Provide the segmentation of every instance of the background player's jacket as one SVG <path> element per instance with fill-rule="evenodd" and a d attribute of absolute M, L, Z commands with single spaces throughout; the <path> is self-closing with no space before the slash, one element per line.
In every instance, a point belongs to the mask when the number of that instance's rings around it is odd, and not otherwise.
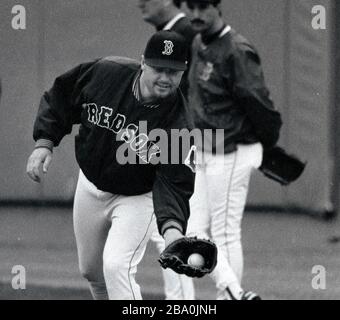
<path fill-rule="evenodd" d="M 76 138 L 76 157 L 81 169 L 89 180 L 96 185 L 98 189 L 115 194 L 128 195 L 136 195 L 153 191 L 154 208 L 159 228 L 161 232 L 171 224 L 185 232 L 189 215 L 189 200 L 194 190 L 194 174 L 190 168 L 183 164 L 152 164 L 151 157 L 157 153 L 158 146 L 150 140 L 138 154 L 138 140 L 133 139 L 139 132 L 139 121 L 147 121 L 147 133 L 156 128 L 162 128 L 168 131 L 172 128 L 192 128 L 186 104 L 182 95 L 179 90 L 168 98 L 160 100 L 152 106 L 141 104 L 136 98 L 133 92 L 133 84 L 137 82 L 140 72 L 140 64 L 136 61 L 124 58 L 115 57 L 82 64 L 57 78 L 51 90 L 43 95 L 35 123 L 33 136 L 35 140 L 46 139 L 52 141 L 54 146 L 58 146 L 63 137 L 71 132 L 73 124 L 80 124 L 79 132 Z M 146 163 L 140 164 L 127 164 L 123 165 L 117 162 L 118 148 L 130 152 L 137 149 L 135 158 L 138 162 L 143 158 Z"/>
<path fill-rule="evenodd" d="M 179 15 L 175 17 L 163 26 L 159 26 L 157 29 L 158 31 L 161 30 L 169 30 L 174 31 L 178 33 L 184 37 L 187 41 L 189 43 L 191 43 L 196 34 L 191 25 L 191 23 L 184 13 L 180 13 Z M 180 18 L 179 19 L 176 17 L 180 16 Z M 176 21 L 173 24 L 172 21 Z"/>
<path fill-rule="evenodd" d="M 251 144 L 259 141 L 266 147 L 271 147 L 277 143 L 282 122 L 280 114 L 275 110 L 267 88 L 265 84 L 259 56 L 255 49 L 250 45 L 248 41 L 232 29 L 227 32 L 230 27 L 226 27 L 224 30 L 206 43 L 202 41 L 201 35 L 197 35 L 193 43 L 192 61 L 189 76 L 190 87 L 189 92 L 189 105 L 192 110 L 196 127 L 203 129 L 224 129 L 224 153 L 234 152 L 238 143 Z"/>

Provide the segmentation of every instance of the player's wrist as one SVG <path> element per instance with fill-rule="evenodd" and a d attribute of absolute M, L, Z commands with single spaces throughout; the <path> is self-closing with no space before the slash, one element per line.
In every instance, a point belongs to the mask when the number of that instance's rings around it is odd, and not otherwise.
<path fill-rule="evenodd" d="M 172 220 L 167 222 L 162 226 L 161 231 L 161 236 L 162 234 L 164 238 L 165 233 L 169 230 L 174 229 L 183 234 L 183 229 L 181 225 L 177 222 Z"/>
<path fill-rule="evenodd" d="M 38 139 L 36 142 L 34 149 L 45 148 L 49 149 L 52 153 L 53 151 L 54 144 L 53 141 L 52 141 L 48 139 Z"/>
<path fill-rule="evenodd" d="M 177 240 L 183 238 L 184 236 L 182 233 L 182 232 L 175 228 L 170 228 L 166 230 L 163 236 L 165 241 L 165 246 L 167 247 L 172 243 Z"/>
<path fill-rule="evenodd" d="M 183 236 L 182 232 L 176 228 L 169 228 L 164 232 L 163 237 L 166 237 L 170 235 L 178 235 Z"/>

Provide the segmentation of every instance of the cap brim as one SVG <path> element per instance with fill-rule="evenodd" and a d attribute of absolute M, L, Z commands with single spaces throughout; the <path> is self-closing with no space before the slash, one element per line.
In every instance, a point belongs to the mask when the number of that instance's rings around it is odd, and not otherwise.
<path fill-rule="evenodd" d="M 145 59 L 146 66 L 147 65 L 151 67 L 161 68 L 165 68 L 172 69 L 178 71 L 183 71 L 187 70 L 187 64 L 182 62 L 174 61 L 170 60 L 152 59 Z"/>

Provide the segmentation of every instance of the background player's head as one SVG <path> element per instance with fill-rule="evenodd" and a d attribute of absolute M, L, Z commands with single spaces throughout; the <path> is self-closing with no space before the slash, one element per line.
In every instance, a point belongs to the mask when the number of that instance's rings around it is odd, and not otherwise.
<path fill-rule="evenodd" d="M 189 49 L 188 45 L 184 37 L 173 31 L 160 31 L 155 33 L 148 42 L 142 58 L 141 65 L 142 72 L 140 80 L 140 85 L 142 96 L 143 98 L 152 100 L 166 97 L 176 90 L 179 86 L 184 72 L 187 68 Z"/>
<path fill-rule="evenodd" d="M 157 27 L 160 27 L 165 24 L 169 21 L 175 16 L 179 13 L 179 9 L 181 4 L 181 0 L 138 0 L 138 7 L 141 9 L 143 20 Z"/>
<path fill-rule="evenodd" d="M 220 4 L 222 0 L 183 0 L 186 4 L 187 9 L 188 13 L 193 29 L 197 32 L 205 34 L 212 34 L 218 31 L 223 25 L 223 21 L 222 17 Z"/>

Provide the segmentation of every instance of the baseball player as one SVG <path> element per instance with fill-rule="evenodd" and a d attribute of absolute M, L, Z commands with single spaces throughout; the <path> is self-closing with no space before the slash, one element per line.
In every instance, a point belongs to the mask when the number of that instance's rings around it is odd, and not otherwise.
<path fill-rule="evenodd" d="M 142 14 L 143 20 L 155 27 L 158 30 L 169 30 L 174 31 L 182 35 L 186 40 L 190 45 L 196 33 L 192 28 L 190 21 L 186 16 L 186 14 L 180 9 L 181 1 L 179 0 L 138 0 L 138 6 L 140 9 Z M 166 300 L 194 300 L 195 298 L 193 280 L 185 275 L 180 275 L 169 269 L 165 269 L 163 273 L 165 296 Z M 159 234 L 156 228 L 152 234 L 151 239 L 156 245 L 159 252 L 164 251 L 164 240 Z M 184 74 L 180 87 L 185 97 L 187 98 L 188 87 L 187 70 Z"/>
<path fill-rule="evenodd" d="M 172 129 L 192 128 L 186 104 L 178 87 L 187 64 L 188 52 L 185 39 L 173 32 L 161 31 L 150 37 L 140 64 L 128 58 L 116 57 L 102 59 L 80 65 L 57 78 L 52 88 L 43 95 L 34 126 L 35 148 L 27 162 L 27 174 L 36 182 L 40 181 L 39 167 L 46 173 L 51 163 L 53 149 L 59 145 L 63 137 L 70 133 L 74 124 L 80 124 L 79 132 L 75 140 L 76 159 L 80 167 L 79 177 L 74 202 L 74 227 L 81 274 L 88 280 L 92 294 L 95 299 L 129 300 L 142 298 L 140 288 L 135 279 L 137 267 L 143 256 L 152 231 L 156 222 L 160 233 L 164 238 L 166 246 L 183 237 L 186 231 L 189 212 L 189 199 L 193 193 L 194 181 L 194 174 L 191 167 L 184 164 L 160 163 L 156 161 L 164 151 L 156 142 L 148 139 L 148 133 L 155 129 L 163 129 L 167 132 Z M 118 159 L 122 158 L 121 150 L 129 151 L 137 162 L 123 164 Z M 147 133 L 141 130 L 142 123 L 147 124 Z"/>
<path fill-rule="evenodd" d="M 271 147 L 277 142 L 282 122 L 280 114 L 275 110 L 264 81 L 260 58 L 256 50 L 247 40 L 223 21 L 220 5 L 221 0 L 185 0 L 187 5 L 192 26 L 198 33 L 193 42 L 191 66 L 189 73 L 189 107 L 193 114 L 196 128 L 213 130 L 212 138 L 204 141 L 197 156 L 201 163 L 197 166 L 195 188 L 195 192 L 190 202 L 192 214 L 189 223 L 188 233 L 204 237 L 210 233 L 218 248 L 218 263 L 212 275 L 218 290 L 217 299 L 248 300 L 257 300 L 261 298 L 255 293 L 243 290 L 241 286 L 243 267 L 243 257 L 241 241 L 241 223 L 246 201 L 250 177 L 253 170 L 259 168 L 262 161 L 263 147 Z M 219 129 L 224 129 L 223 137 L 219 139 Z"/>

